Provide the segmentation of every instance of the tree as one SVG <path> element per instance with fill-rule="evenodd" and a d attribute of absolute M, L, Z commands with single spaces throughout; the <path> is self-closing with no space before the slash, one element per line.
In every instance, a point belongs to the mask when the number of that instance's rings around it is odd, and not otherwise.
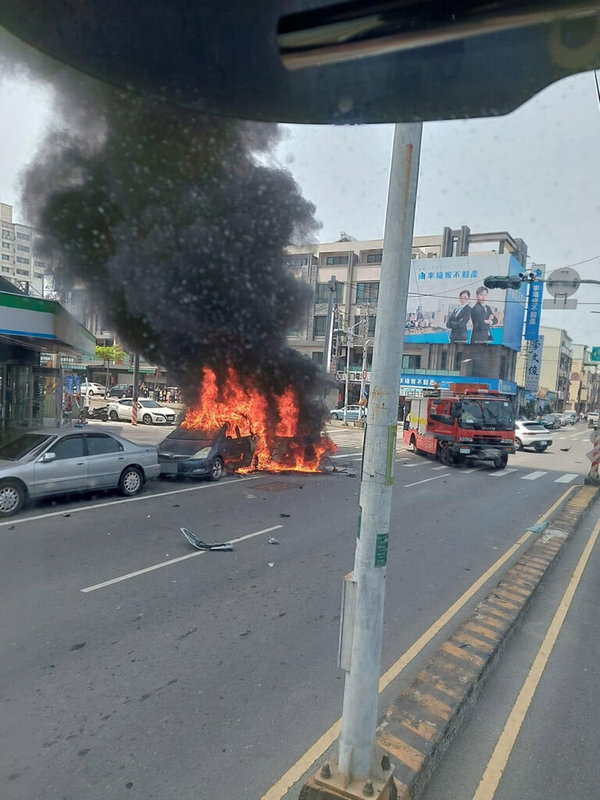
<path fill-rule="evenodd" d="M 109 387 L 109 369 L 111 361 L 118 364 L 121 363 L 127 354 L 116 344 L 111 346 L 95 346 L 95 352 L 96 358 L 104 361 L 106 366 L 106 379 L 105 384 L 107 391 Z"/>

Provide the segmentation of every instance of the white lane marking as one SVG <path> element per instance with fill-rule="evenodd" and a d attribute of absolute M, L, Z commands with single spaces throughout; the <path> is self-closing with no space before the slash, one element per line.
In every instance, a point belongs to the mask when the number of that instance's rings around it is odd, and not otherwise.
<path fill-rule="evenodd" d="M 414 467 L 421 466 L 425 465 L 418 462 L 412 462 L 410 463 L 405 463 L 401 464 L 401 466 L 408 467 Z"/>
<path fill-rule="evenodd" d="M 522 480 L 535 480 L 543 476 L 549 474 L 545 471 L 535 471 L 531 473 L 521 477 Z"/>
<path fill-rule="evenodd" d="M 434 466 L 436 467 L 432 467 L 433 472 L 434 471 L 439 471 L 444 470 L 447 468 L 444 466 Z"/>
<path fill-rule="evenodd" d="M 88 593 L 129 579 L 194 557 L 206 554 L 207 551 L 197 551 L 190 554 L 156 564 L 128 574 L 88 587 L 79 590 L 84 593 Z M 284 526 L 280 524 L 230 540 L 229 541 L 233 544 L 282 528 Z"/>
<path fill-rule="evenodd" d="M 569 483 L 573 481 L 575 479 L 579 477 L 579 474 L 565 473 L 554 481 L 554 482 L 561 483 Z"/>
<path fill-rule="evenodd" d="M 486 469 L 486 467 L 482 466 L 478 466 L 476 467 L 475 467 L 463 470 L 460 471 L 460 474 L 470 474 L 477 471 L 482 471 Z"/>
<path fill-rule="evenodd" d="M 412 487 L 413 486 L 441 478 L 447 477 L 447 476 L 451 474 L 448 472 L 431 478 L 425 479 L 412 483 L 404 485 L 404 488 Z"/>
<path fill-rule="evenodd" d="M 348 458 L 356 456 L 362 456 L 362 452 L 355 452 L 357 453 L 339 454 L 331 456 L 330 457 L 330 458 L 335 459 Z"/>
<path fill-rule="evenodd" d="M 254 475 L 247 477 L 228 480 L 216 483 L 206 483 L 201 485 L 151 494 L 142 494 L 129 498 L 123 498 L 107 502 L 75 507 L 68 507 L 60 511 L 56 511 L 22 518 L 10 518 L 8 521 L 0 522 L 0 527 L 33 521 L 68 514 L 72 514 L 89 510 L 145 500 L 150 500 L 158 498 L 183 493 L 209 489 L 213 489 L 223 486 L 232 485 L 241 482 L 255 480 L 262 477 L 264 478 L 267 473 L 262 473 L 259 475 Z"/>
<path fill-rule="evenodd" d="M 516 471 L 518 471 L 514 468 L 505 468 L 505 469 L 498 471 L 491 472 L 490 471 L 489 476 L 494 477 L 502 477 Z"/>

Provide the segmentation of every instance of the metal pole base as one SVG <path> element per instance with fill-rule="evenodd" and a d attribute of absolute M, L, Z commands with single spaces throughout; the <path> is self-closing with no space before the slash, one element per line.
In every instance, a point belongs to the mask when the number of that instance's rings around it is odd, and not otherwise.
<path fill-rule="evenodd" d="M 335 764 L 326 761 L 319 771 L 305 782 L 300 792 L 299 800 L 399 800 L 397 788 L 393 776 L 393 766 L 385 770 L 381 778 L 375 777 L 347 783 L 345 776 L 338 772 Z"/>
<path fill-rule="evenodd" d="M 584 483 L 587 485 L 591 485 L 600 486 L 600 477 L 597 472 L 596 474 L 588 473 L 585 479 Z"/>

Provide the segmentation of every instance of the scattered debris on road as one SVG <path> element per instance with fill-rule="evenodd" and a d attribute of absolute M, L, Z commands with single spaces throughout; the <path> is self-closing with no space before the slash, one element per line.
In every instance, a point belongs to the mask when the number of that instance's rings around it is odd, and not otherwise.
<path fill-rule="evenodd" d="M 281 513 L 278 515 L 282 518 L 289 518 L 290 516 L 290 514 L 286 513 Z"/>
<path fill-rule="evenodd" d="M 216 543 L 207 543 L 203 541 L 193 533 L 183 527 L 179 528 L 188 542 L 193 546 L 200 550 L 211 551 L 233 551 L 233 547 L 230 542 Z"/>
<path fill-rule="evenodd" d="M 273 567 L 274 566 L 274 562 L 267 562 L 267 564 L 269 567 Z"/>
<path fill-rule="evenodd" d="M 268 541 L 269 543 L 270 544 L 277 545 L 279 544 L 279 540 L 277 538 L 273 537 L 269 537 Z"/>

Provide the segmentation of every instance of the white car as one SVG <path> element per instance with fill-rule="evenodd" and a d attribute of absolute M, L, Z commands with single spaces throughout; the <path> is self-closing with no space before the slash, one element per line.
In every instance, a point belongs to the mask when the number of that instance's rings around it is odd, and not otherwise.
<path fill-rule="evenodd" d="M 175 413 L 172 409 L 162 406 L 154 400 L 146 399 L 139 399 L 137 407 L 137 416 L 138 422 L 145 424 L 175 424 Z M 131 421 L 133 408 L 133 398 L 122 398 L 120 399 L 111 401 L 108 405 L 108 413 L 109 419 L 113 421 L 124 420 Z"/>
<path fill-rule="evenodd" d="M 532 447 L 538 452 L 544 452 L 552 443 L 552 438 L 548 429 L 543 425 L 535 421 L 523 420 L 517 420 L 515 423 L 515 446 L 517 450 Z"/>
<path fill-rule="evenodd" d="M 80 388 L 80 392 L 82 396 L 86 395 L 90 398 L 94 396 L 105 397 L 106 395 L 106 390 L 104 386 L 95 382 L 82 381 Z"/>

